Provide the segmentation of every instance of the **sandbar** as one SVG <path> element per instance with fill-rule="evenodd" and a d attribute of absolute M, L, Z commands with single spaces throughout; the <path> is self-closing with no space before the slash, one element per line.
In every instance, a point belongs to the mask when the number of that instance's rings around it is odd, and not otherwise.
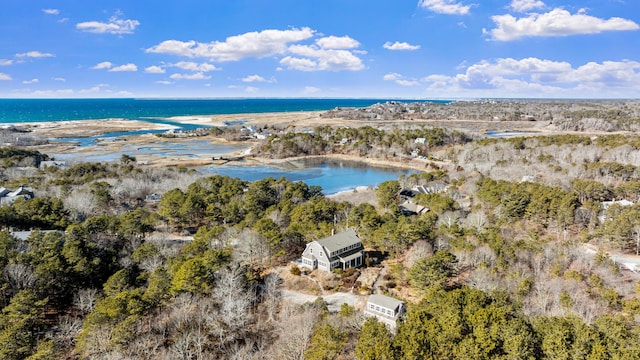
<path fill-rule="evenodd" d="M 548 135 L 572 133 L 567 131 L 558 131 L 547 123 L 526 121 L 507 121 L 503 122 L 474 120 L 439 120 L 415 119 L 392 120 L 328 118 L 324 116 L 325 111 L 300 111 L 291 112 L 180 116 L 170 118 L 170 122 L 205 126 L 252 125 L 258 128 L 268 128 L 272 131 L 301 131 L 307 129 L 313 129 L 318 126 L 347 127 L 371 126 L 380 129 L 388 129 L 422 126 L 440 127 L 463 131 L 471 135 L 481 136 L 486 130 L 528 132 Z M 96 136 L 104 133 L 146 130 L 169 130 L 176 127 L 172 125 L 124 119 L 105 119 L 12 124 L 17 127 L 29 129 L 32 137 L 43 139 Z M 133 144 L 144 146 L 165 141 L 187 146 L 194 138 L 161 138 L 152 134 L 125 135 L 93 146 L 78 147 L 77 144 L 52 141 L 44 145 L 38 145 L 38 150 L 47 154 L 64 154 L 80 159 L 101 154 L 105 155 L 122 152 L 123 144 Z M 212 154 L 203 153 L 190 156 L 178 156 L 170 154 L 166 156 L 152 156 L 144 155 L 137 158 L 141 164 L 152 166 L 202 166 L 213 163 Z M 426 169 L 435 162 L 422 159 L 408 159 L 364 158 L 345 155 L 329 155 L 325 157 L 361 161 L 374 165 L 385 166 L 396 166 L 415 169 Z M 228 153 L 224 155 L 231 157 L 246 156 L 243 165 L 268 164 L 277 164 L 279 160 L 247 156 L 248 149 Z M 223 138 L 207 135 L 195 138 L 208 141 L 212 144 L 231 143 Z M 257 139 L 236 144 L 244 144 L 249 149 L 259 143 Z M 438 163 L 437 166 L 448 167 L 452 164 Z"/>

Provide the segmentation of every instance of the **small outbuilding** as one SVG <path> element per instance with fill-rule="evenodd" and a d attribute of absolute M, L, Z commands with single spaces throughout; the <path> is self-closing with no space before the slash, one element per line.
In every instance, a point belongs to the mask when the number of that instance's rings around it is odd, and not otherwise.
<path fill-rule="evenodd" d="M 397 325 L 397 321 L 402 320 L 403 316 L 406 311 L 406 305 L 403 301 L 384 295 L 378 294 L 370 295 L 364 311 L 365 316 L 371 316 L 376 317 L 378 321 L 383 323 L 388 326 L 394 332 Z"/>

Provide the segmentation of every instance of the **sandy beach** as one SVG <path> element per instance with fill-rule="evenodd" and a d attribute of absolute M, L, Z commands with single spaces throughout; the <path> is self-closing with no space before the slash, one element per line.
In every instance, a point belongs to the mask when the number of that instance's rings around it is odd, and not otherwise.
<path fill-rule="evenodd" d="M 369 126 L 382 129 L 389 129 L 416 126 L 443 127 L 479 135 L 487 129 L 493 129 L 497 131 L 515 131 L 550 134 L 560 133 L 540 122 L 520 121 L 499 122 L 487 121 L 441 120 L 357 120 L 322 117 L 323 111 L 302 111 L 295 112 L 184 116 L 173 117 L 169 119 L 173 123 L 223 127 L 229 124 L 239 124 L 278 131 L 301 131 L 323 125 L 335 127 L 344 126 L 354 127 Z M 213 163 L 213 156 L 233 157 L 246 156 L 243 165 L 276 164 L 283 160 L 260 158 L 247 156 L 259 140 L 252 140 L 236 143 L 211 135 L 192 137 L 159 137 L 153 134 L 146 133 L 106 139 L 89 146 L 79 146 L 71 142 L 50 141 L 46 144 L 37 146 L 42 153 L 62 155 L 66 158 L 80 160 L 95 157 L 126 153 L 127 149 L 142 148 L 170 143 L 174 146 L 189 147 L 196 141 L 209 143 L 214 147 L 218 145 L 233 145 L 243 147 L 223 154 L 203 151 L 194 154 L 182 155 L 169 153 L 165 156 L 160 153 L 135 155 L 139 163 L 150 166 L 202 166 Z M 176 127 L 172 125 L 124 119 L 107 119 L 103 120 L 86 120 L 13 124 L 14 126 L 30 130 L 29 136 L 41 139 L 47 139 L 71 137 L 89 137 L 114 132 L 122 132 L 146 130 L 152 131 L 167 131 Z M 414 158 L 399 159 L 367 158 L 344 155 L 333 155 L 329 157 L 345 160 L 361 161 L 380 166 L 393 166 L 411 169 L 426 170 L 426 166 L 435 162 Z M 451 166 L 446 163 L 438 163 L 437 166 Z"/>

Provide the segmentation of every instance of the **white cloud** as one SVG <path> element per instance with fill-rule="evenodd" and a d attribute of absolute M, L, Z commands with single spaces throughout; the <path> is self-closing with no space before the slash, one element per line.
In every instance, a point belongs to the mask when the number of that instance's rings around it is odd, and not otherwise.
<path fill-rule="evenodd" d="M 612 61 L 605 61 L 601 63 L 591 62 L 581 66 L 570 72 L 562 73 L 558 76 L 558 81 L 577 83 L 596 84 L 601 84 L 611 86 L 631 86 L 637 84 L 640 79 L 640 62 L 627 60 L 618 62 Z"/>
<path fill-rule="evenodd" d="M 254 82 L 270 83 L 274 83 L 277 81 L 273 78 L 270 79 L 266 79 L 260 75 L 254 74 L 255 75 L 250 75 L 245 77 L 240 80 L 243 82 L 251 83 Z"/>
<path fill-rule="evenodd" d="M 388 81 L 394 81 L 402 78 L 402 75 L 397 73 L 391 73 L 384 75 L 383 80 Z"/>
<path fill-rule="evenodd" d="M 84 89 L 79 90 L 79 93 L 84 94 L 93 93 L 97 93 L 101 91 L 102 90 L 102 86 L 101 85 L 97 85 L 90 88 Z"/>
<path fill-rule="evenodd" d="M 248 86 L 244 88 L 245 92 L 250 93 L 255 93 L 259 91 L 259 88 L 251 86 Z"/>
<path fill-rule="evenodd" d="M 382 46 L 386 49 L 391 50 L 416 50 L 420 49 L 420 45 L 412 45 L 406 42 L 399 42 L 397 41 L 393 43 L 389 42 L 387 42 Z"/>
<path fill-rule="evenodd" d="M 492 62 L 485 60 L 467 67 L 465 72 L 450 76 L 439 74 L 434 74 L 427 76 L 421 80 L 429 84 L 429 90 L 451 95 L 451 94 L 496 97 L 548 97 L 561 96 L 574 97 L 576 93 L 582 96 L 604 97 L 629 96 L 629 94 L 640 94 L 640 62 L 626 60 L 622 61 L 606 61 L 602 63 L 591 62 L 574 68 L 569 62 L 561 62 L 535 58 L 516 59 L 510 58 L 503 58 Z"/>
<path fill-rule="evenodd" d="M 416 80 L 410 80 L 400 79 L 395 81 L 397 85 L 405 86 L 407 87 L 420 85 L 420 82 Z"/>
<path fill-rule="evenodd" d="M 0 73 L 0 81 L 8 81 L 12 80 L 12 77 L 9 75 L 4 73 Z"/>
<path fill-rule="evenodd" d="M 155 82 L 158 84 L 165 85 L 170 85 L 175 83 L 170 81 L 164 80 L 160 80 Z"/>
<path fill-rule="evenodd" d="M 421 0 L 418 5 L 434 12 L 442 14 L 463 15 L 468 14 L 470 10 L 471 6 L 469 5 L 463 5 L 460 3 L 453 0 Z"/>
<path fill-rule="evenodd" d="M 537 0 L 514 0 L 510 3 L 509 7 L 515 11 L 520 12 L 525 12 L 531 10 L 545 7 L 545 3 L 543 1 Z"/>
<path fill-rule="evenodd" d="M 313 86 L 307 86 L 302 89 L 303 94 L 310 94 L 317 93 L 321 91 L 321 89 Z"/>
<path fill-rule="evenodd" d="M 288 56 L 280 60 L 280 64 L 287 67 L 287 68 L 292 69 L 304 71 L 313 71 L 317 69 L 318 63 L 310 59 L 302 58 L 297 58 Z"/>
<path fill-rule="evenodd" d="M 339 37 L 333 36 L 324 37 L 316 40 L 316 44 L 320 47 L 324 49 L 351 49 L 359 47 L 360 43 L 352 38 L 348 36 Z"/>
<path fill-rule="evenodd" d="M 219 70 L 218 68 L 211 64 L 207 63 L 201 63 L 201 64 L 194 62 L 188 62 L 182 61 L 171 65 L 173 66 L 181 69 L 186 70 L 197 72 L 208 72 L 212 71 Z"/>
<path fill-rule="evenodd" d="M 26 84 L 35 84 L 39 82 L 39 79 L 35 78 L 30 80 L 25 80 L 21 83 Z"/>
<path fill-rule="evenodd" d="M 54 57 L 54 55 L 50 53 L 44 53 L 37 51 L 28 51 L 30 52 L 16 54 L 16 57 L 21 58 L 27 57 L 32 58 L 39 58 Z"/>
<path fill-rule="evenodd" d="M 56 90 L 37 90 L 32 93 L 31 93 L 27 96 L 31 97 L 69 97 L 69 96 L 74 94 L 75 93 L 73 89 L 58 89 Z"/>
<path fill-rule="evenodd" d="M 170 75 L 170 78 L 176 80 L 181 80 L 179 79 L 186 80 L 206 80 L 211 79 L 211 76 L 205 75 L 201 72 L 198 73 L 188 74 L 173 73 L 175 74 Z"/>
<path fill-rule="evenodd" d="M 92 67 L 92 69 L 98 70 L 101 69 L 108 69 L 112 68 L 113 64 L 110 62 L 106 61 L 104 62 L 98 63 L 98 64 Z"/>
<path fill-rule="evenodd" d="M 528 16 L 518 19 L 509 14 L 492 16 L 492 20 L 496 23 L 497 27 L 489 32 L 494 40 L 501 41 L 509 41 L 524 37 L 533 36 L 565 36 L 583 34 L 594 34 L 606 31 L 638 30 L 640 26 L 633 21 L 615 17 L 606 20 L 587 15 L 582 12 L 572 14 L 565 10 L 560 8 L 556 8 L 547 13 L 540 14 L 536 13 L 529 14 Z"/>
<path fill-rule="evenodd" d="M 103 34 L 104 33 L 121 35 L 122 34 L 132 34 L 140 23 L 140 21 L 128 19 L 119 19 L 120 12 L 114 16 L 109 18 L 108 22 L 90 21 L 76 24 L 76 29 L 86 32 Z"/>
<path fill-rule="evenodd" d="M 155 53 L 168 54 L 189 57 L 201 57 L 220 62 L 237 61 L 247 58 L 260 58 L 279 55 L 285 56 L 280 60 L 279 72 L 284 68 L 305 71 L 323 71 L 360 70 L 364 68 L 362 61 L 358 56 L 367 52 L 354 49 L 361 44 L 348 36 L 337 37 L 333 36 L 323 37 L 315 41 L 314 45 L 306 45 L 294 44 L 313 37 L 316 31 L 309 28 L 293 28 L 288 30 L 265 30 L 258 32 L 251 32 L 229 37 L 223 42 L 217 41 L 206 43 L 190 41 L 167 40 L 145 50 L 149 53 Z M 181 68 L 193 71 L 206 72 L 219 69 L 209 64 L 197 64 L 183 61 Z"/>
<path fill-rule="evenodd" d="M 42 11 L 46 14 L 53 15 L 57 15 L 61 12 L 57 9 L 42 9 Z"/>
<path fill-rule="evenodd" d="M 0 59 L 0 66 L 8 66 L 13 64 L 13 60 L 5 59 Z"/>
<path fill-rule="evenodd" d="M 415 86 L 420 85 L 419 81 L 415 79 L 407 79 L 402 75 L 398 73 L 389 73 L 383 76 L 383 80 L 388 81 L 392 81 L 399 85 L 408 87 L 411 86 Z"/>
<path fill-rule="evenodd" d="M 66 79 L 61 77 L 54 77 L 53 80 L 56 81 L 62 82 L 66 82 Z"/>
<path fill-rule="evenodd" d="M 300 45 L 293 45 L 289 47 L 289 51 L 296 56 L 288 56 L 280 60 L 280 64 L 294 70 L 307 71 L 319 71 L 323 70 L 334 71 L 341 71 L 345 70 L 352 71 L 362 70 L 364 66 L 361 59 L 352 52 L 345 50 L 334 50 L 320 49 L 314 46 Z"/>
<path fill-rule="evenodd" d="M 159 74 L 163 74 L 166 72 L 162 67 L 158 66 L 150 66 L 146 68 L 145 67 L 145 72 L 148 73 Z"/>
<path fill-rule="evenodd" d="M 97 93 L 102 92 L 102 90 L 109 87 L 109 84 L 99 84 L 86 89 L 80 89 L 78 92 L 81 94 L 93 94 Z M 110 93 L 113 91 L 107 90 L 105 91 Z"/>
<path fill-rule="evenodd" d="M 250 32 L 239 35 L 229 37 L 223 42 L 215 41 L 208 43 L 202 43 L 194 41 L 189 41 L 185 42 L 176 40 L 167 40 L 146 50 L 149 53 L 156 53 L 169 54 L 188 57 L 201 57 L 221 62 L 230 61 L 236 61 L 247 58 L 261 58 L 285 53 L 289 44 L 311 38 L 315 32 L 309 28 L 298 29 L 294 28 L 287 30 L 265 30 L 258 32 Z"/>
<path fill-rule="evenodd" d="M 157 45 L 147 49 L 146 50 L 147 53 L 155 53 L 168 54 L 189 57 L 194 57 L 195 53 L 194 49 L 198 43 L 194 41 L 189 41 L 185 42 L 176 40 L 166 40 Z"/>
<path fill-rule="evenodd" d="M 113 72 L 136 72 L 138 69 L 136 65 L 131 63 L 127 64 L 126 64 L 114 67 L 108 70 L 108 71 Z"/>
<path fill-rule="evenodd" d="M 266 81 L 262 76 L 256 75 L 251 75 L 242 79 L 243 82 L 264 82 Z"/>

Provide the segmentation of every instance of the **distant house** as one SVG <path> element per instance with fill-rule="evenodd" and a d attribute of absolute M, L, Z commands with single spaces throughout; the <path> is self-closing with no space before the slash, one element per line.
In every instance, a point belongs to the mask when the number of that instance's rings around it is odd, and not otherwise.
<path fill-rule="evenodd" d="M 433 182 L 429 185 L 420 185 L 416 186 L 411 190 L 413 190 L 418 193 L 426 194 L 441 193 L 446 192 L 448 188 L 446 184 L 436 182 Z"/>
<path fill-rule="evenodd" d="M 64 232 L 59 230 L 28 230 L 26 231 L 12 231 L 10 232 L 11 236 L 20 241 L 27 241 L 31 236 L 34 232 L 38 232 L 44 234 L 56 232 L 63 234 L 64 234 Z"/>
<path fill-rule="evenodd" d="M 162 196 L 156 193 L 151 193 L 153 194 L 149 194 L 145 197 L 145 201 L 153 203 L 157 203 L 160 202 Z"/>
<path fill-rule="evenodd" d="M 399 205 L 399 208 L 402 214 L 406 216 L 422 214 L 429 212 L 429 208 L 412 202 L 411 201 L 407 201 Z"/>
<path fill-rule="evenodd" d="M 364 311 L 365 316 L 371 316 L 376 317 L 378 321 L 383 323 L 388 326 L 391 330 L 395 330 L 397 323 L 397 321 L 402 319 L 404 314 L 406 311 L 406 306 L 404 302 L 388 296 L 377 294 L 372 294 L 369 298 Z"/>
<path fill-rule="evenodd" d="M 39 165 L 40 169 L 44 169 L 48 167 L 54 167 L 60 169 L 66 169 L 67 165 L 65 161 L 48 160 L 46 161 L 41 161 Z"/>
<path fill-rule="evenodd" d="M 608 208 L 612 206 L 612 205 L 625 206 L 630 206 L 634 205 L 634 203 L 628 200 L 624 199 L 622 200 L 604 201 L 600 203 L 600 210 L 598 216 L 598 218 L 600 222 L 604 222 L 605 221 L 607 216 L 606 216 Z"/>
<path fill-rule="evenodd" d="M 414 143 L 425 144 L 426 142 L 426 138 L 416 138 L 414 141 Z"/>
<path fill-rule="evenodd" d="M 364 248 L 362 242 L 354 230 L 347 230 L 347 231 L 319 240 L 308 243 L 302 255 L 301 262 L 301 266 L 309 268 L 313 270 L 316 268 L 328 272 L 334 269 L 339 268 L 344 270 L 350 267 L 358 267 L 364 265 Z"/>
<path fill-rule="evenodd" d="M 15 200 L 19 198 L 30 199 L 34 198 L 34 193 L 32 188 L 24 185 L 13 191 L 10 191 L 4 187 L 0 187 L 0 205 L 11 205 Z"/>
<path fill-rule="evenodd" d="M 268 137 L 272 135 L 270 132 L 262 132 L 260 133 L 254 133 L 253 135 L 256 139 L 261 140 L 267 139 Z"/>

